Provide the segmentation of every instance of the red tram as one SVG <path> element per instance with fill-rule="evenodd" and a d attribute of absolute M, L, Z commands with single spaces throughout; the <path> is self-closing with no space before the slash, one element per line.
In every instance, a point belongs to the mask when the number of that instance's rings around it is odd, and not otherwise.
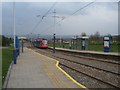
<path fill-rule="evenodd" d="M 48 46 L 47 39 L 41 38 L 37 38 L 39 39 L 35 39 L 33 42 L 33 45 L 36 47 L 46 49 L 44 48 L 48 48 Z"/>

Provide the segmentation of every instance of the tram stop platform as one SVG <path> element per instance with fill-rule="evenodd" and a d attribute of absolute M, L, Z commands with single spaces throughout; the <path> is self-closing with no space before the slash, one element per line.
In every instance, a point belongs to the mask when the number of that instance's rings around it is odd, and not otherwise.
<path fill-rule="evenodd" d="M 6 88 L 87 88 L 84 86 L 72 79 L 71 78 L 68 74 L 63 71 L 58 65 L 59 62 L 54 59 L 48 57 L 40 54 L 32 50 L 25 47 L 23 53 L 21 53 L 17 60 L 17 64 L 13 64 L 13 66 L 11 70 L 11 72 Z"/>
<path fill-rule="evenodd" d="M 97 51 L 83 50 L 70 49 L 62 48 L 54 48 L 57 50 L 69 52 L 78 53 L 91 54 L 105 55 L 108 55 L 111 56 L 109 55 L 114 56 L 120 56 L 118 52 L 107 52 Z M 53 47 L 49 47 L 49 49 L 53 49 Z"/>

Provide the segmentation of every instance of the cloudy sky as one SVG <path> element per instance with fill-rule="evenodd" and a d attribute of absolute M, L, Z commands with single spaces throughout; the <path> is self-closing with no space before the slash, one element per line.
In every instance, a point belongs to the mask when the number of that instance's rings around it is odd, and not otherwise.
<path fill-rule="evenodd" d="M 88 35 L 94 34 L 97 31 L 99 31 L 101 35 L 111 34 L 113 35 L 117 35 L 118 33 L 118 3 L 116 2 L 95 2 L 91 4 L 85 8 L 79 11 L 73 15 L 72 14 L 76 11 L 90 3 L 91 2 L 56 2 L 56 5 L 54 2 L 16 2 L 15 5 L 15 20 L 16 34 L 20 35 L 24 35 L 32 33 L 36 34 L 51 35 L 55 32 L 58 36 L 59 35 L 79 35 L 83 32 L 84 32 Z M 13 35 L 13 2 L 2 2 L 2 17 L 0 13 L 0 15 L 2 18 L 2 27 L 2 34 Z M 55 25 L 56 27 L 55 31 L 54 30 L 54 8 L 56 11 L 56 16 L 58 16 L 55 20 L 56 23 L 62 20 L 61 22 Z M 42 18 L 45 13 L 54 5 L 52 4 L 55 4 L 54 6 L 43 19 L 41 23 L 39 25 L 38 23 Z M 39 17 L 36 16 L 39 15 Z M 64 20 L 61 19 L 65 18 L 64 19 Z M 1 7 L 1 3 L 0 6 Z"/>

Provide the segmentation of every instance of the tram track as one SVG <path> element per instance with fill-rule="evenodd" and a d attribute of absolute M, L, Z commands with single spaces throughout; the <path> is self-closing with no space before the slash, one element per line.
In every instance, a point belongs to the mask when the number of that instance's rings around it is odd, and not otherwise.
<path fill-rule="evenodd" d="M 116 83 L 117 80 L 120 80 L 119 74 L 117 73 L 112 72 L 98 68 L 83 64 L 76 62 L 63 58 L 54 56 L 56 60 L 57 59 L 58 61 L 58 58 L 62 60 L 61 62 L 60 60 L 60 65 L 64 66 L 73 70 L 77 72 L 81 73 L 90 77 L 101 82 L 111 86 L 115 88 L 119 88 L 120 88 L 120 87 L 118 87 L 118 84 L 119 82 Z M 92 72 L 92 68 L 95 72 L 95 73 L 102 74 L 100 75 L 104 76 L 104 78 L 100 78 L 102 77 L 100 76 L 89 72 L 90 69 Z M 80 68 L 80 65 L 87 67 L 88 69 L 83 68 L 85 69 L 81 71 L 82 70 L 78 68 Z M 114 80 L 111 81 L 111 79 L 112 78 L 106 77 L 110 75 L 113 79 L 114 77 Z M 115 82 L 115 77 L 116 77 L 116 81 Z M 71 63 L 68 63 L 69 62 Z"/>
<path fill-rule="evenodd" d="M 80 56 L 76 55 L 69 54 L 63 53 L 66 55 L 71 56 L 72 55 L 74 57 L 82 58 L 92 60 L 96 60 L 100 62 L 111 63 L 112 64 L 116 64 L 120 65 L 120 62 L 118 61 L 109 60 L 101 59 L 90 57 L 81 56 L 79 55 Z"/>
<path fill-rule="evenodd" d="M 92 60 L 88 62 L 91 62 L 92 61 L 96 63 L 97 62 L 98 63 L 102 63 L 100 64 L 105 63 L 106 65 L 110 65 L 112 66 L 110 67 L 108 67 L 108 69 L 96 66 L 89 64 L 84 64 L 84 63 L 79 61 L 79 59 L 80 59 L 82 58 L 76 57 L 75 58 L 77 58 L 77 60 L 73 60 L 74 58 L 72 60 L 71 58 L 69 59 L 65 58 L 68 57 L 66 56 L 73 57 L 75 56 L 73 55 L 69 55 L 66 53 L 65 53 L 61 52 L 63 53 L 59 52 L 62 54 L 67 55 L 64 57 L 61 56 L 60 58 L 60 55 L 51 54 L 54 56 L 54 57 L 62 59 L 67 60 L 71 62 L 72 62 L 83 65 L 93 68 L 107 72 L 118 75 L 120 75 L 119 71 L 118 73 L 118 67 L 119 69 L 120 65 L 117 63 L 107 61 L 97 60 L 99 59 L 95 60 L 94 60 L 87 58 L 84 59 L 83 57 L 83 59 L 89 61 L 87 60 Z M 52 53 L 52 50 L 48 50 L 48 49 L 45 51 L 50 52 Z M 113 69 L 111 67 L 115 66 L 116 66 L 117 69 Z M 111 70 L 107 70 L 110 69 L 111 68 Z M 48 54 L 49 54 L 49 53 L 48 52 Z"/>
<path fill-rule="evenodd" d="M 94 68 L 90 68 L 88 65 L 88 67 L 83 65 L 82 66 L 79 64 L 77 64 L 73 62 L 71 62 L 64 60 L 65 61 L 60 61 L 60 65 L 64 65 L 64 66 L 68 67 L 73 70 L 86 75 L 100 81 L 100 82 L 104 82 L 104 83 L 114 87 L 118 88 L 118 82 L 116 82 L 119 78 L 120 80 L 120 77 L 116 75 L 108 73 L 109 72 L 102 71 Z M 111 77 L 115 79 L 113 79 L 109 78 Z M 105 77 L 102 77 L 103 76 Z"/>
<path fill-rule="evenodd" d="M 120 89 L 120 87 L 112 84 L 108 82 L 106 82 L 100 79 L 93 76 L 92 76 L 80 71 L 70 67 L 67 65 L 60 63 L 59 64 L 61 65 L 75 71 L 79 73 L 83 73 L 82 74 L 87 76 L 98 81 L 102 83 L 104 83 L 108 85 L 110 85 L 111 88 L 114 88 Z M 113 87 L 111 87 L 111 86 L 112 86 Z"/>
<path fill-rule="evenodd" d="M 81 56 L 80 54 L 79 55 L 74 55 L 73 53 L 70 52 L 59 51 L 60 52 L 63 54 L 69 56 L 77 57 L 77 58 L 84 58 L 84 59 L 89 59 L 89 60 L 96 60 L 100 62 L 111 63 L 111 64 L 117 64 L 120 65 L 120 62 L 118 60 L 111 60 L 111 59 L 108 60 L 108 59 L 100 59 L 101 58 L 87 57 L 87 56 Z M 52 52 L 52 49 L 50 48 L 47 49 L 47 51 L 49 51 Z M 58 51 L 58 50 L 57 50 Z"/>
<path fill-rule="evenodd" d="M 56 56 L 53 56 L 60 59 L 66 60 L 70 62 L 71 62 L 82 65 L 93 68 L 107 72 L 112 74 L 119 75 L 120 75 L 120 73 L 116 73 L 116 72 L 109 71 L 102 69 L 92 66 L 80 63 L 81 62 L 76 62 L 68 59 Z"/>

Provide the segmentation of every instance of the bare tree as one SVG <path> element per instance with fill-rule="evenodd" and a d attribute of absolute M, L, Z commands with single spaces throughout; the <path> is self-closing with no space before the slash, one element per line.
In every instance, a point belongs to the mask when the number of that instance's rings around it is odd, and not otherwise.
<path fill-rule="evenodd" d="M 100 33 L 97 31 L 94 35 L 96 40 L 99 40 L 100 36 Z"/>
<path fill-rule="evenodd" d="M 83 32 L 82 31 L 81 36 L 86 36 L 86 34 L 87 33 Z"/>
<path fill-rule="evenodd" d="M 100 34 L 97 30 L 97 32 L 94 32 L 96 33 L 90 36 L 90 41 L 93 42 L 99 42 L 100 38 Z"/>

